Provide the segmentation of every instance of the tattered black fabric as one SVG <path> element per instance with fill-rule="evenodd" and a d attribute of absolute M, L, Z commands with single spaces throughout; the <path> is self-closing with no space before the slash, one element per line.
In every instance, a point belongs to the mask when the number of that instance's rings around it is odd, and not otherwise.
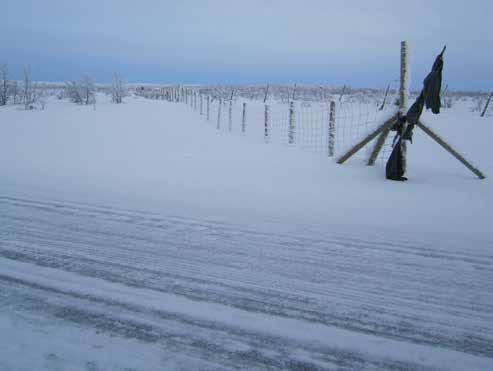
<path fill-rule="evenodd" d="M 405 122 L 409 122 L 403 133 L 401 128 L 401 137 L 405 140 L 409 140 L 412 144 L 412 138 L 414 126 L 418 123 L 419 120 L 424 107 L 425 101 L 424 95 L 423 90 L 416 100 L 408 111 L 403 121 L 405 121 L 401 125 L 402 128 L 405 124 Z"/>
<path fill-rule="evenodd" d="M 426 77 L 423 82 L 423 88 L 420 94 L 408 111 L 406 115 L 406 121 L 411 124 L 408 127 L 405 134 L 407 134 L 412 138 L 412 130 L 419 120 L 425 105 L 428 110 L 430 107 L 434 114 L 438 114 L 440 112 L 441 104 L 440 94 L 441 90 L 443 65 L 443 54 L 445 50 L 445 46 L 441 53 L 435 59 L 431 72 Z"/>
<path fill-rule="evenodd" d="M 386 178 L 390 180 L 403 181 L 407 180 L 407 178 L 403 177 L 405 171 L 402 153 L 401 142 L 401 138 L 395 144 L 391 154 L 387 162 L 386 167 Z"/>
<path fill-rule="evenodd" d="M 424 107 L 430 108 L 434 114 L 440 113 L 441 103 L 440 96 L 442 80 L 443 62 L 443 55 L 446 47 L 442 51 L 436 58 L 431 71 L 426 77 L 423 82 L 423 88 L 420 94 L 408 111 L 405 117 L 400 118 L 392 130 L 398 131 L 394 140 L 395 145 L 386 165 L 386 178 L 393 180 L 408 180 L 403 177 L 405 171 L 403 155 L 401 147 L 401 140 L 408 140 L 412 142 L 413 129 L 418 123 Z"/>
<path fill-rule="evenodd" d="M 442 51 L 437 57 L 434 63 L 431 71 L 425 79 L 423 91 L 425 99 L 426 108 L 429 109 L 430 107 L 434 114 L 438 114 L 440 112 L 441 104 L 440 96 L 442 80 L 443 60 L 443 54 L 445 50 L 445 46 Z"/>

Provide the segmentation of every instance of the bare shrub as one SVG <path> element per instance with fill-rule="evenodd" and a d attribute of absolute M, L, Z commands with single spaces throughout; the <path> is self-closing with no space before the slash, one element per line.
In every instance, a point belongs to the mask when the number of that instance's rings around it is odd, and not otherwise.
<path fill-rule="evenodd" d="M 8 68 L 6 64 L 0 66 L 0 106 L 6 105 L 8 100 L 9 95 L 9 91 L 8 86 L 9 88 L 8 75 Z"/>
<path fill-rule="evenodd" d="M 92 80 L 88 75 L 84 75 L 83 79 L 79 82 L 74 81 L 70 81 L 65 83 L 64 95 L 69 98 L 71 102 L 78 104 L 82 104 L 86 105 L 95 104 L 96 101 L 95 96 L 96 89 L 94 84 Z"/>

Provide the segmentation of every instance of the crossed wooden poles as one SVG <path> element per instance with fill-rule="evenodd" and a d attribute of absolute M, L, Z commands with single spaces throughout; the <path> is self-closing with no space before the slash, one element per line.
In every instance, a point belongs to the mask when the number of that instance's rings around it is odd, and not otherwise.
<path fill-rule="evenodd" d="M 390 131 L 397 123 L 404 113 L 407 107 L 408 88 L 409 84 L 408 78 L 407 59 L 407 43 L 402 41 L 401 48 L 401 73 L 400 96 L 400 107 L 399 111 L 373 131 L 362 140 L 355 145 L 337 160 L 337 164 L 342 164 L 346 161 L 366 145 L 378 136 L 378 138 L 372 151 L 367 163 L 370 167 L 374 164 Z M 484 179 L 485 175 L 468 161 L 457 151 L 431 129 L 421 121 L 418 121 L 417 126 L 432 138 L 436 142 L 464 165 L 480 179 Z"/>
<path fill-rule="evenodd" d="M 396 114 L 372 132 L 366 137 L 354 146 L 337 160 L 337 164 L 342 164 L 361 149 L 380 134 L 367 163 L 370 166 L 374 164 L 379 153 L 391 129 L 398 122 L 398 114 Z M 418 121 L 416 126 L 423 130 L 427 134 L 436 142 L 463 164 L 480 179 L 485 179 L 485 175 L 468 161 L 458 152 L 451 147 L 447 142 L 421 121 Z"/>

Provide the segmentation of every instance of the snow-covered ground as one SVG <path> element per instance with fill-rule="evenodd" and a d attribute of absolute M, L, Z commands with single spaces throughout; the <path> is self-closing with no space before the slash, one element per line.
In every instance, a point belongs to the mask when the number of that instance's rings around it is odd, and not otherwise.
<path fill-rule="evenodd" d="M 222 131 L 185 105 L 129 97 L 123 106 L 102 102 L 94 109 L 51 100 L 44 111 L 21 111 L 14 107 L 0 108 L 0 370 L 65 369 L 76 370 L 235 369 L 430 369 L 487 370 L 493 368 L 493 241 L 491 229 L 493 188 L 489 178 L 481 181 L 417 129 L 409 152 L 409 182 L 384 181 L 384 166 L 366 167 L 359 158 L 343 166 L 324 156 L 263 141 L 261 129 L 258 138 Z M 472 160 L 487 176 L 493 174 L 493 162 L 488 150 L 493 132 L 493 117 L 481 118 L 460 104 L 438 116 L 425 115 L 424 120 Z"/>

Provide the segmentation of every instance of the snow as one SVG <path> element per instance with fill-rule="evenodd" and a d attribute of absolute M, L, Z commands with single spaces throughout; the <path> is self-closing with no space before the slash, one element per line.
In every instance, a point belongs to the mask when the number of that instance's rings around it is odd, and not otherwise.
<path fill-rule="evenodd" d="M 409 182 L 386 182 L 382 164 L 368 168 L 359 158 L 341 166 L 325 156 L 276 143 L 263 144 L 263 123 L 256 114 L 247 115 L 247 135 L 240 135 L 240 119 L 235 121 L 232 133 L 216 130 L 214 111 L 209 122 L 185 105 L 132 97 L 120 106 L 101 100 L 95 109 L 52 100 L 43 111 L 23 111 L 11 106 L 0 109 L 0 281 L 1 369 L 152 369 L 305 368 L 383 369 L 387 368 L 492 369 L 493 327 L 491 208 L 493 191 L 490 179 L 479 180 L 417 128 L 413 144 L 409 146 Z M 464 101 L 436 116 L 426 113 L 423 120 L 488 175 L 493 174 L 493 162 L 487 152 L 493 131 L 493 119 L 470 112 Z M 106 353 L 94 351 L 102 343 Z"/>
<path fill-rule="evenodd" d="M 297 224 L 317 225 L 322 229 L 329 225 L 409 231 L 449 233 L 452 229 L 461 236 L 489 239 L 489 213 L 487 205 L 493 198 L 491 180 L 480 181 L 446 152 L 417 129 L 415 143 L 410 146 L 409 182 L 405 184 L 383 181 L 384 167 L 370 168 L 354 162 L 341 167 L 322 155 L 305 153 L 272 143 L 268 145 L 224 132 L 216 133 L 214 122 L 206 123 L 193 111 L 184 105 L 135 99 L 122 106 L 100 104 L 95 112 L 89 107 L 76 107 L 67 103 L 53 104 L 46 111 L 26 112 L 9 109 L 2 111 L 2 128 L 0 169 L 6 180 L 3 184 L 16 192 L 26 186 L 51 194 L 50 190 L 57 189 L 57 196 L 98 198 L 102 202 L 136 201 L 133 205 L 144 205 L 175 215 L 191 215 L 222 220 L 239 219 L 243 222 L 279 220 Z M 445 112 L 441 116 L 425 117 L 425 121 L 452 143 L 488 175 L 493 173 L 493 164 L 485 154 L 492 127 L 491 118 L 481 119 L 467 112 Z M 473 215 L 474 223 L 463 224 L 464 218 Z M 406 207 L 396 208 L 396 203 L 401 203 Z"/>
<path fill-rule="evenodd" d="M 169 313 L 188 317 L 205 322 L 218 324 L 251 332 L 256 332 L 287 339 L 292 339 L 308 343 L 315 342 L 329 348 L 349 348 L 361 354 L 370 351 L 372 355 L 384 358 L 390 354 L 402 361 L 412 363 L 418 354 L 423 367 L 453 369 L 459 362 L 464 369 L 485 369 L 491 365 L 491 361 L 478 357 L 466 355 L 459 352 L 434 348 L 392 340 L 298 320 L 273 316 L 241 310 L 222 305 L 196 301 L 174 295 L 148 290 L 130 288 L 126 286 L 88 277 L 83 277 L 54 269 L 37 267 L 31 264 L 15 262 L 0 258 L 0 275 L 24 282 L 31 282 L 37 285 L 61 292 L 72 293 L 102 301 L 107 300 L 129 306 L 140 306 L 152 311 Z"/>

